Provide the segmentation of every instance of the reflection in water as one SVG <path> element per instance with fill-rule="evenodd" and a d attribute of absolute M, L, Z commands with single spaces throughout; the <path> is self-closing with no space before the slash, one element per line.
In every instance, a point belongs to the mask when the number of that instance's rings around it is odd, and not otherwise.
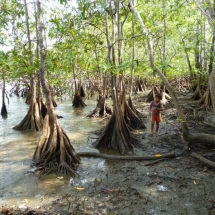
<path fill-rule="evenodd" d="M 18 204 L 25 204 L 24 200 L 28 199 L 29 203 L 33 207 L 37 205 L 39 201 L 49 201 L 46 195 L 62 195 L 69 192 L 73 192 L 72 186 L 86 186 L 88 182 L 92 181 L 98 176 L 97 169 L 105 169 L 106 162 L 99 159 L 91 159 L 83 158 L 80 166 L 77 171 L 80 177 L 72 178 L 65 176 L 54 174 L 46 176 L 42 176 L 38 178 L 37 174 L 33 172 L 30 166 L 32 157 L 41 134 L 41 132 L 21 132 L 11 129 L 15 126 L 23 119 L 27 112 L 28 107 L 25 103 L 25 99 L 16 97 L 15 96 L 10 98 L 10 103 L 7 107 L 8 111 L 8 118 L 6 119 L 0 118 L 0 189 L 0 197 L 3 204 L 8 203 L 9 205 Z M 86 101 L 87 105 L 86 107 L 78 109 L 72 107 L 72 101 L 65 101 L 59 103 L 56 110 L 57 114 L 64 117 L 58 120 L 68 135 L 74 148 L 78 151 L 97 151 L 91 147 L 91 143 L 88 140 L 89 133 L 96 130 L 101 127 L 102 119 L 90 119 L 85 117 L 88 113 L 94 109 L 96 105 L 96 101 Z"/>

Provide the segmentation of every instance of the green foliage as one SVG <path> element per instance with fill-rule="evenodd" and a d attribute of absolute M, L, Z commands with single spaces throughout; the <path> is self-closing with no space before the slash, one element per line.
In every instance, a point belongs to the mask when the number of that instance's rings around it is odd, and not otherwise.
<path fill-rule="evenodd" d="M 148 60 L 148 51 L 146 39 L 142 34 L 140 26 L 135 19 L 134 27 L 135 59 L 133 63 L 131 59 L 132 54 L 132 14 L 128 6 L 128 1 L 120 2 L 120 21 L 124 22 L 123 31 L 122 49 L 123 49 L 122 64 L 114 66 L 107 62 L 107 53 L 108 49 L 105 35 L 106 31 L 105 26 L 105 12 L 109 13 L 109 30 L 111 33 L 111 23 L 110 8 L 106 7 L 103 0 L 82 0 L 78 1 L 75 7 L 69 0 L 59 0 L 59 1 L 49 0 L 49 4 L 55 3 L 50 11 L 46 13 L 45 20 L 46 33 L 48 46 L 46 57 L 46 66 L 48 73 L 48 79 L 51 85 L 63 85 L 64 81 L 73 77 L 73 70 L 77 78 L 87 79 L 93 77 L 100 77 L 101 73 L 109 75 L 114 74 L 118 75 L 122 71 L 129 76 L 132 65 L 134 65 L 134 75 L 142 77 L 153 78 L 153 71 L 150 66 Z M 158 0 L 150 1 L 137 0 L 136 6 L 142 17 L 153 39 L 155 63 L 164 73 L 168 79 L 173 79 L 181 76 L 190 74 L 187 62 L 186 53 L 189 57 L 192 68 L 192 74 L 201 72 L 195 68 L 195 55 L 201 44 L 206 54 L 205 59 L 209 61 L 210 53 L 211 33 L 210 29 L 205 28 L 207 38 L 197 29 L 207 23 L 206 18 L 201 13 L 193 1 L 172 0 L 168 1 L 162 1 Z M 22 4 L 15 0 L 0 1 L 0 44 L 5 44 L 12 49 L 8 52 L 3 53 L 9 57 L 2 56 L 0 62 L 1 75 L 5 70 L 9 79 L 17 79 L 21 77 L 29 78 L 32 73 L 36 73 L 39 69 L 39 62 L 36 56 L 36 33 L 34 5 L 29 3 L 28 7 L 31 11 L 30 20 L 30 27 L 32 38 L 32 51 L 28 51 L 25 21 L 25 12 Z M 33 64 L 29 65 L 30 56 L 33 56 Z M 201 73 L 207 77 L 207 72 L 205 68 Z M 117 47 L 118 43 L 116 40 L 115 49 L 117 59 Z M 110 34 L 110 42 L 113 36 Z"/>

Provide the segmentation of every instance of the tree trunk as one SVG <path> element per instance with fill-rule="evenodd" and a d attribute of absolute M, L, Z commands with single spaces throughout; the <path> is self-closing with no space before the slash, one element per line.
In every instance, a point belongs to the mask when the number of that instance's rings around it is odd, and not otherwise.
<path fill-rule="evenodd" d="M 2 96 L 2 104 L 1 113 L 2 117 L 7 117 L 7 109 L 5 103 L 5 79 L 3 79 L 3 83 Z"/>
<path fill-rule="evenodd" d="M 106 102 L 105 101 L 105 97 L 101 95 L 99 95 L 99 96 L 96 108 L 90 113 L 86 116 L 89 117 L 106 117 L 110 115 L 112 115 L 112 109 L 109 107 L 108 106 Z"/>
<path fill-rule="evenodd" d="M 212 104 L 214 113 L 215 115 L 215 70 L 213 70 L 210 75 L 209 78 L 209 84 L 211 96 Z"/>
<path fill-rule="evenodd" d="M 199 76 L 197 86 L 193 95 L 192 95 L 191 99 L 198 100 L 202 98 L 201 85 L 202 75 L 200 72 Z"/>
<path fill-rule="evenodd" d="M 22 131 L 23 130 L 38 131 L 42 129 L 43 123 L 42 117 L 40 113 L 39 104 L 37 98 L 36 100 L 35 86 L 33 73 L 32 71 L 30 82 L 30 87 L 29 94 L 27 98 L 26 103 L 30 102 L 29 110 L 23 120 L 16 126 L 13 129 Z M 28 50 L 31 52 L 32 52 L 32 48 L 31 41 L 30 33 L 29 18 L 27 5 L 26 0 L 24 0 L 24 4 L 26 17 L 26 26 L 27 30 L 28 46 Z M 32 53 L 30 54 L 29 63 L 31 67 L 33 63 L 33 54 Z"/>
<path fill-rule="evenodd" d="M 32 91 L 31 86 L 29 88 L 25 102 L 26 104 L 30 105 L 32 95 Z"/>
<path fill-rule="evenodd" d="M 134 31 L 134 14 L 132 14 L 132 38 L 133 36 L 132 41 L 132 55 L 131 59 L 132 63 L 131 68 L 130 85 L 130 90 L 129 95 L 130 93 L 130 98 L 131 98 L 133 91 L 133 87 L 134 71 L 134 64 L 135 50 L 135 46 Z"/>
<path fill-rule="evenodd" d="M 97 140 L 93 144 L 94 148 L 99 148 L 112 149 L 117 151 L 121 154 L 125 154 L 127 152 L 131 150 L 133 150 L 132 138 L 128 129 L 127 125 L 125 123 L 121 108 L 119 108 L 120 106 L 119 101 L 118 101 L 115 89 L 113 89 L 113 101 L 114 99 L 113 113 L 104 131 Z"/>
<path fill-rule="evenodd" d="M 24 0 L 24 4 L 26 19 L 26 28 L 27 32 L 28 44 L 28 48 L 29 50 L 27 51 L 31 52 L 30 55 L 29 64 L 31 65 L 33 64 L 33 60 L 32 45 L 31 37 L 30 33 L 29 18 L 28 9 L 26 0 Z M 33 87 L 31 85 L 29 91 L 29 93 L 28 94 L 25 102 L 26 104 L 30 104 L 31 102 L 31 98 L 33 95 L 33 93 L 31 93 L 35 90 L 31 88 Z"/>
<path fill-rule="evenodd" d="M 77 86 L 76 78 L 75 73 L 75 65 L 73 65 L 73 75 L 75 86 L 75 92 L 73 102 L 73 107 L 79 108 L 77 107 L 83 107 L 87 106 L 82 99 L 82 97 L 80 95 L 80 91 L 79 86 Z"/>
<path fill-rule="evenodd" d="M 132 11 L 136 16 L 141 27 L 142 31 L 143 34 L 146 35 L 147 39 L 148 47 L 149 54 L 150 64 L 154 71 L 156 71 L 164 83 L 171 95 L 178 114 L 178 119 L 181 124 L 184 140 L 193 144 L 200 143 L 205 143 L 214 144 L 215 142 L 215 135 L 202 134 L 202 133 L 195 134 L 191 134 L 189 131 L 185 117 L 177 98 L 173 89 L 166 78 L 159 69 L 154 63 L 153 51 L 152 47 L 151 39 L 139 13 L 136 10 L 132 4 L 131 0 L 130 2 L 130 7 Z M 215 70 L 211 74 L 209 84 L 212 90 L 215 92 Z M 213 94 L 213 98 L 215 102 L 215 93 Z M 212 104 L 215 105 L 215 103 Z"/>
<path fill-rule="evenodd" d="M 39 35 L 40 57 L 40 77 L 43 91 L 46 99 L 47 113 L 44 120 L 43 133 L 40 139 L 33 158 L 34 164 L 40 172 L 40 173 L 45 174 L 52 172 L 59 172 L 65 174 L 75 174 L 74 170 L 76 169 L 78 164 L 80 164 L 80 159 L 70 142 L 68 137 L 60 125 L 57 118 L 53 104 L 51 92 L 49 87 L 46 81 L 45 74 L 45 50 L 43 44 L 43 32 L 44 26 L 41 19 L 41 12 L 40 3 L 41 2 L 37 1 L 39 21 Z"/>
<path fill-rule="evenodd" d="M 178 116 L 178 118 L 181 123 L 182 128 L 184 136 L 185 140 L 189 134 L 189 132 L 185 117 L 174 91 L 170 84 L 166 78 L 156 65 L 154 63 L 154 59 L 152 42 L 151 37 L 150 37 L 147 29 L 144 24 L 140 15 L 136 10 L 133 5 L 131 0 L 130 1 L 130 7 L 132 11 L 135 15 L 141 27 L 143 35 L 144 35 L 147 37 L 147 41 L 149 56 L 149 60 L 151 68 L 159 75 L 166 87 L 170 93 L 172 97 L 174 103 L 177 110 Z"/>
<path fill-rule="evenodd" d="M 202 105 L 201 108 L 208 108 L 212 107 L 211 97 L 210 90 L 209 86 L 208 85 L 207 89 L 202 97 L 198 102 L 198 104 Z"/>
<path fill-rule="evenodd" d="M 105 129 L 98 139 L 93 143 L 94 148 L 99 148 L 112 149 L 118 151 L 120 154 L 124 154 L 129 151 L 134 149 L 133 148 L 134 140 L 131 136 L 127 126 L 124 119 L 124 114 L 121 108 L 121 104 L 118 98 L 117 88 L 116 81 L 116 74 L 115 74 L 111 72 L 111 84 L 113 104 L 113 113 Z M 111 3 L 109 1 L 110 12 L 111 16 L 112 30 L 112 44 L 111 44 L 109 39 L 108 20 L 108 13 L 106 12 L 105 20 L 106 26 L 106 35 L 108 50 L 108 61 L 112 64 L 114 68 L 116 67 L 115 52 L 114 43 L 115 45 L 115 19 L 114 21 L 115 16 L 113 13 L 114 8 L 113 10 Z M 107 4 L 107 0 L 104 0 L 105 5 L 108 6 Z M 117 5 L 116 3 L 115 6 Z"/>
<path fill-rule="evenodd" d="M 32 95 L 31 96 L 30 105 L 27 113 L 23 120 L 16 126 L 13 129 L 21 131 L 27 130 L 34 131 L 38 131 L 42 130 L 43 124 L 43 120 L 41 115 L 40 112 L 39 104 L 37 98 L 36 100 L 35 92 L 34 79 L 35 78 L 31 77 L 31 91 Z"/>
<path fill-rule="evenodd" d="M 133 110 L 129 105 L 126 100 L 126 97 L 124 85 L 123 84 L 123 89 L 121 99 L 121 105 L 122 109 L 124 112 L 124 119 L 126 123 L 130 128 L 135 129 L 145 129 L 146 127 L 143 123 L 142 121 L 136 113 L 139 112 L 135 109 Z M 132 101 L 130 101 L 130 106 L 132 103 Z M 133 105 L 132 106 L 134 109 Z"/>

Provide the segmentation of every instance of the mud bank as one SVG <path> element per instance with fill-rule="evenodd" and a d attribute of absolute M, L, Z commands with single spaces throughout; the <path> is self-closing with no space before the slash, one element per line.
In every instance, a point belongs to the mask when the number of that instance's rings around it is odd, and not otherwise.
<path fill-rule="evenodd" d="M 215 191 L 214 170 L 203 165 L 189 156 L 189 151 L 182 156 L 171 159 L 164 159 L 155 163 L 148 161 L 139 162 L 135 161 L 112 161 L 96 158 L 82 158 L 82 163 L 77 172 L 80 175 L 75 178 L 71 178 L 67 176 L 57 175 L 42 176 L 38 178 L 34 172 L 29 171 L 29 160 L 26 161 L 26 166 L 25 173 L 19 180 L 12 184 L 8 188 L 4 187 L 0 197 L 5 214 L 35 214 L 75 214 L 80 215 L 89 214 L 118 215 L 123 214 L 152 215 L 169 214 L 174 215 L 197 214 L 206 215 L 215 214 Z M 146 155 L 160 153 L 167 153 L 173 151 L 180 152 L 183 148 L 185 144 L 182 139 L 179 124 L 176 119 L 176 112 L 171 103 L 166 106 L 163 116 L 164 121 L 161 125 L 159 134 L 152 137 L 148 136 L 150 123 L 149 119 L 145 119 L 146 130 L 135 131 L 135 135 L 141 142 L 141 147 L 135 149 L 134 155 Z M 189 118 L 189 125 L 195 130 L 205 132 L 214 133 L 214 129 L 206 127 L 201 123 L 195 120 L 191 112 Z M 134 100 L 137 108 L 145 114 L 148 112 L 148 103 L 144 103 L 142 97 Z M 83 144 L 79 147 L 78 151 L 96 150 L 90 148 L 90 142 Z M 88 136 L 94 136 L 90 132 Z M 30 193 L 27 189 L 31 189 Z"/>

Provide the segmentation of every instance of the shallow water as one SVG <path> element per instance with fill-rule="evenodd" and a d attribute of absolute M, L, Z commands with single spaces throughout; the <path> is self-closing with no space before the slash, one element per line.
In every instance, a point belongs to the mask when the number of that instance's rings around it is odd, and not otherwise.
<path fill-rule="evenodd" d="M 25 100 L 14 96 L 10 98 L 10 102 L 7 106 L 8 112 L 8 116 L 6 119 L 0 118 L 0 198 L 0 202 L 9 204 L 10 205 L 24 205 L 37 206 L 40 202 L 48 203 L 50 195 L 55 196 L 59 194 L 63 195 L 68 192 L 74 186 L 82 186 L 88 182 L 94 180 L 97 175 L 96 171 L 99 169 L 105 169 L 105 162 L 99 159 L 82 159 L 82 163 L 77 171 L 80 175 L 80 179 L 72 179 L 72 178 L 54 174 L 38 178 L 37 174 L 29 172 L 33 154 L 37 145 L 41 132 L 22 132 L 11 129 L 18 124 L 24 117 L 27 112 L 28 107 L 25 103 Z M 91 132 L 96 130 L 101 127 L 102 119 L 91 119 L 84 117 L 96 106 L 96 101 L 86 101 L 87 106 L 84 108 L 72 108 L 72 101 L 68 101 L 58 102 L 58 106 L 56 109 L 57 114 L 64 117 L 58 120 L 68 135 L 76 151 L 96 151 L 91 145 L 91 141 L 88 141 L 88 137 L 93 135 Z"/>

